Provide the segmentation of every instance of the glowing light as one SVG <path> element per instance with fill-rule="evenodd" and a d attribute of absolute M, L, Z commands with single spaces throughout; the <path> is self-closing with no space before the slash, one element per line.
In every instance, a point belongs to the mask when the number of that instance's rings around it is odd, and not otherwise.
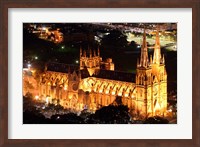
<path fill-rule="evenodd" d="M 68 98 L 71 99 L 72 97 L 72 95 L 69 95 Z"/>
<path fill-rule="evenodd" d="M 42 27 L 42 30 L 46 30 L 47 28 L 46 27 Z"/>
<path fill-rule="evenodd" d="M 167 110 L 170 112 L 172 112 L 172 109 Z"/>
<path fill-rule="evenodd" d="M 76 61 L 77 65 L 79 62 L 77 59 Z"/>
<path fill-rule="evenodd" d="M 46 97 L 46 101 L 45 99 L 46 103 L 49 103 L 49 98 L 51 97 Z"/>
<path fill-rule="evenodd" d="M 36 94 L 35 99 L 38 100 L 39 98 L 38 94 L 37 96 Z"/>
<path fill-rule="evenodd" d="M 114 92 L 113 90 L 112 95 L 115 95 L 115 91 Z"/>
<path fill-rule="evenodd" d="M 79 107 L 80 105 L 80 110 L 83 109 L 83 104 L 81 102 L 80 104 Z"/>
<path fill-rule="evenodd" d="M 28 66 L 29 69 L 31 66 L 31 64 L 26 65 Z"/>
<path fill-rule="evenodd" d="M 35 60 L 39 59 L 37 58 L 39 57 L 35 56 Z"/>
<path fill-rule="evenodd" d="M 102 93 L 102 89 L 101 90 L 100 88 L 99 93 Z"/>
<path fill-rule="evenodd" d="M 122 93 L 118 93 L 118 96 L 122 96 Z"/>
<path fill-rule="evenodd" d="M 107 94 L 110 92 L 107 90 L 106 93 Z"/>
<path fill-rule="evenodd" d="M 125 97 L 128 97 L 128 94 L 126 92 Z"/>
<path fill-rule="evenodd" d="M 28 68 L 23 68 L 24 71 L 28 71 Z"/>
<path fill-rule="evenodd" d="M 67 87 L 65 85 L 64 90 L 67 90 Z"/>

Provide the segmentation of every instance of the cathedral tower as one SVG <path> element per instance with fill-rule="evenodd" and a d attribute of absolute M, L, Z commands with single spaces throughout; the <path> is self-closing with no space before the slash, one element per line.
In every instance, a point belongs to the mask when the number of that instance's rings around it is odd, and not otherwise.
<path fill-rule="evenodd" d="M 160 45 L 159 33 L 157 29 L 156 34 L 156 39 L 154 49 L 153 62 L 153 64 L 160 65 L 161 54 Z"/>
<path fill-rule="evenodd" d="M 167 75 L 165 65 L 165 61 L 164 56 L 165 55 L 161 56 L 161 52 L 159 35 L 159 31 L 157 29 L 156 36 L 156 37 L 154 49 L 154 53 L 152 67 L 152 80 L 153 98 L 152 96 L 153 104 L 153 109 L 154 115 L 164 115 L 167 109 Z"/>
<path fill-rule="evenodd" d="M 167 72 L 166 74 L 164 55 L 163 55 L 161 59 L 161 53 L 159 36 L 159 32 L 157 30 L 156 34 L 155 47 L 154 46 L 153 60 L 151 55 L 150 60 L 150 62 L 149 62 L 147 45 L 146 40 L 146 34 L 144 30 L 143 41 L 143 42 L 141 50 L 140 61 L 139 59 L 137 63 L 136 78 L 136 84 L 137 92 L 136 101 L 137 101 L 135 110 L 141 114 L 139 115 L 148 116 L 162 115 L 166 112 L 167 106 Z"/>
<path fill-rule="evenodd" d="M 151 94 L 152 96 L 151 89 L 151 77 L 152 69 L 150 65 L 150 63 L 148 57 L 148 51 L 146 39 L 146 33 L 144 29 L 142 48 L 141 46 L 141 53 L 140 58 L 137 63 L 136 78 L 136 88 L 137 92 L 136 99 L 136 105 L 135 107 L 136 113 L 140 113 L 137 115 L 147 116 L 149 112 L 150 114 L 151 112 Z"/>
<path fill-rule="evenodd" d="M 88 71 L 91 77 L 94 74 L 97 69 L 100 69 L 100 65 L 102 61 L 102 58 L 100 56 L 100 52 L 98 47 L 98 52 L 96 56 L 96 50 L 92 50 L 92 49 L 88 47 L 89 55 L 86 54 L 88 53 L 84 50 L 82 54 L 82 48 L 80 48 L 80 70 L 85 69 L 83 68 L 87 68 Z"/>

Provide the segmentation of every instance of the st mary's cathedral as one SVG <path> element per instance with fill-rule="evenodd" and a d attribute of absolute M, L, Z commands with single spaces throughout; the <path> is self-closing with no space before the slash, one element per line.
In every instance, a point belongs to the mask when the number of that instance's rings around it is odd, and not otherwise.
<path fill-rule="evenodd" d="M 167 75 L 165 67 L 165 60 L 161 53 L 159 34 L 157 30 L 153 56 L 149 57 L 145 31 L 144 31 L 140 57 L 137 61 L 137 66 L 136 73 L 128 73 L 119 71 L 115 71 L 113 62 L 111 58 L 104 61 L 101 59 L 99 47 L 97 50 L 91 50 L 87 51 L 80 48 L 80 66 L 78 67 L 71 65 L 55 63 L 49 63 L 46 65 L 45 72 L 41 76 L 39 84 L 39 96 L 41 97 L 49 103 L 52 103 L 53 99 L 57 99 L 63 107 L 72 109 L 76 111 L 80 111 L 86 109 L 94 111 L 104 106 L 114 103 L 116 97 L 120 97 L 123 104 L 128 106 L 129 109 L 140 115 L 145 117 L 165 114 L 167 107 Z"/>

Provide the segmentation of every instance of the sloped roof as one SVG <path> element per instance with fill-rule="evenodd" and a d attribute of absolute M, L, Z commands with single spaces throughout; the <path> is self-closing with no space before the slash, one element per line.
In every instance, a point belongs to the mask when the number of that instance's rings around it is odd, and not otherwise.
<path fill-rule="evenodd" d="M 81 76 L 82 79 L 90 77 L 93 77 L 105 79 L 120 81 L 131 82 L 135 82 L 136 73 L 129 73 L 118 71 L 105 70 L 99 69 L 101 70 L 96 70 L 95 74 L 94 74 L 91 76 L 90 76 L 88 71 L 85 67 L 85 69 L 80 70 Z M 78 75 L 79 70 L 79 66 L 73 65 L 64 64 L 58 63 L 48 63 L 47 66 L 47 71 L 51 71 L 65 73 L 69 73 L 70 70 L 70 73 L 73 73 L 74 70 Z"/>
<path fill-rule="evenodd" d="M 47 69 L 45 70 L 50 71 L 65 73 L 69 73 L 70 70 L 70 73 L 73 73 L 73 71 L 78 71 L 79 67 L 80 66 L 68 64 L 56 63 L 54 63 L 50 62 L 52 63 L 47 63 L 46 65 Z"/>
<path fill-rule="evenodd" d="M 118 71 L 104 70 L 101 70 L 97 71 L 96 75 L 93 76 L 95 77 L 105 79 L 107 79 L 119 81 L 131 82 L 135 82 L 135 80 L 136 74 L 134 73 L 129 73 Z"/>

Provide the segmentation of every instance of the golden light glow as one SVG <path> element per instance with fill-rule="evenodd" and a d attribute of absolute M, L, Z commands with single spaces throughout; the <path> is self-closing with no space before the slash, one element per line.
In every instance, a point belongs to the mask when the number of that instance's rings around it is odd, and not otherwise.
<path fill-rule="evenodd" d="M 35 99 L 38 100 L 39 98 L 38 94 L 37 96 L 36 94 Z"/>
<path fill-rule="evenodd" d="M 122 96 L 122 93 L 118 93 L 118 96 Z"/>
<path fill-rule="evenodd" d="M 45 97 L 47 98 L 45 100 L 48 105 L 49 102 L 49 97 Z"/>
<path fill-rule="evenodd" d="M 128 97 L 128 94 L 126 92 L 125 97 Z"/>
<path fill-rule="evenodd" d="M 135 112 L 140 111 L 140 115 L 141 114 L 147 115 L 145 110 L 148 109 L 148 113 L 151 113 L 151 115 L 155 115 L 162 114 L 167 111 L 167 78 L 160 79 L 159 75 L 164 73 L 163 77 L 167 77 L 166 70 L 164 66 L 159 64 L 154 64 L 160 61 L 160 47 L 157 47 L 155 56 L 153 56 L 155 62 L 147 68 L 141 68 L 141 66 L 137 66 L 135 79 L 136 82 L 130 82 L 118 80 L 110 78 L 108 79 L 104 78 L 98 78 L 92 75 L 101 68 L 100 67 L 99 63 L 103 62 L 99 52 L 93 57 L 93 54 L 88 57 L 81 50 L 80 61 L 80 71 L 86 67 L 90 75 L 90 76 L 86 78 L 82 78 L 78 74 L 74 73 L 76 77 L 75 80 L 69 78 L 70 73 L 56 73 L 52 71 L 47 71 L 43 76 L 45 83 L 48 82 L 48 87 L 40 81 L 40 96 L 48 95 L 51 93 L 51 97 L 63 100 L 62 105 L 67 108 L 72 108 L 77 110 L 81 110 L 88 106 L 87 108 L 91 111 L 98 109 L 102 106 L 108 105 L 114 102 L 117 96 L 120 96 L 124 105 L 128 105 L 129 109 L 133 109 Z M 63 88 L 58 89 L 54 87 L 49 88 L 49 86 L 57 86 L 53 82 L 56 78 L 61 82 L 58 84 L 64 84 Z M 108 65 L 107 70 L 114 70 L 114 64 L 110 59 L 108 62 L 104 62 L 105 65 Z M 47 103 L 51 102 L 51 98 L 49 97 L 44 98 Z M 78 89 L 74 90 L 73 84 L 78 84 Z M 144 76 L 151 76 L 144 82 Z M 146 62 L 149 57 L 142 59 Z M 65 74 L 66 79 L 61 79 Z M 158 83 L 158 79 L 163 81 Z M 128 99 L 130 95 L 132 99 Z M 173 110 L 168 110 L 169 113 Z M 152 74 L 155 77 L 151 77 Z M 156 88 L 155 85 L 159 85 Z M 147 86 L 143 85 L 150 84 Z M 65 92 L 62 91 L 64 88 Z M 144 54 L 147 56 L 149 54 Z M 158 101 L 151 101 L 156 100 Z"/>

